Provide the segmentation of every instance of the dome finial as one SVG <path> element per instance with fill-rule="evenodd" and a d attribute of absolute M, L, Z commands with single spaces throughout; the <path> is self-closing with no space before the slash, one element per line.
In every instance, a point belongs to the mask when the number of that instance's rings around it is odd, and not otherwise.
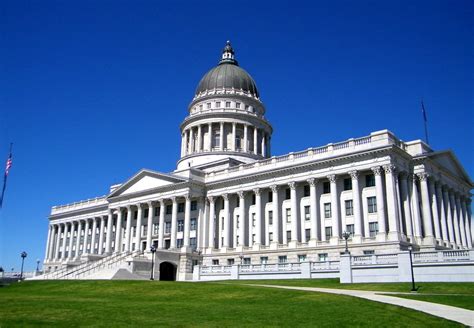
<path fill-rule="evenodd" d="M 226 63 L 231 63 L 237 65 L 239 64 L 237 62 L 234 55 L 235 53 L 231 45 L 231 41 L 227 40 L 226 45 L 223 50 L 222 54 L 222 58 L 219 63 L 219 64 Z"/>

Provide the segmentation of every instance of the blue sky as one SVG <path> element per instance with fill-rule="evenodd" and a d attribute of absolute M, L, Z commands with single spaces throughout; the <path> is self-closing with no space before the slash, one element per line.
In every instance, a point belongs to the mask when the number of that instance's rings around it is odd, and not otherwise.
<path fill-rule="evenodd" d="M 36 258 L 43 259 L 47 233 L 47 219 L 51 206 L 68 203 L 106 194 L 111 184 L 122 182 L 142 168 L 168 172 L 175 168 L 180 149 L 179 125 L 186 116 L 187 106 L 202 75 L 217 63 L 226 40 L 231 40 L 239 63 L 255 78 L 267 110 L 267 117 L 273 125 L 272 152 L 277 155 L 369 134 L 373 131 L 388 128 L 404 141 L 423 138 L 423 124 L 419 101 L 423 98 L 428 113 L 430 142 L 435 149 L 453 149 L 470 176 L 474 177 L 474 158 L 472 154 L 474 63 L 474 5 L 472 1 L 274 1 L 270 2 L 242 1 L 227 4 L 221 1 L 7 1 L 0 5 L 0 161 L 6 159 L 10 142 L 14 142 L 14 162 L 9 178 L 4 207 L 0 212 L 0 265 L 8 270 L 20 268 L 20 251 L 28 251 L 26 269 L 34 269 Z"/>

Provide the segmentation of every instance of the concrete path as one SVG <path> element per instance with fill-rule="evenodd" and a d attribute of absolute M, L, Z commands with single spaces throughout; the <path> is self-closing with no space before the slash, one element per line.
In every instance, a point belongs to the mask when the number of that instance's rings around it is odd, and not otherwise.
<path fill-rule="evenodd" d="M 456 307 L 440 304 L 395 297 L 380 294 L 385 294 L 385 292 L 375 291 L 350 290 L 340 289 L 318 288 L 269 285 L 245 284 L 249 286 L 253 286 L 299 290 L 317 292 L 336 294 L 352 296 L 389 304 L 395 305 L 427 313 L 432 315 L 461 323 L 468 326 L 474 326 L 474 311 Z"/>

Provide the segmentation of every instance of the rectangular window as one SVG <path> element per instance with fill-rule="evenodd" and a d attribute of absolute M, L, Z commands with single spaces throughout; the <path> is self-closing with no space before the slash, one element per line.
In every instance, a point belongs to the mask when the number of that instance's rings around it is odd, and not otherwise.
<path fill-rule="evenodd" d="M 304 197 L 306 197 L 310 196 L 310 187 L 309 185 L 305 185 L 304 188 Z"/>
<path fill-rule="evenodd" d="M 351 178 L 345 178 L 344 181 L 344 191 L 351 190 L 352 190 L 352 182 Z"/>
<path fill-rule="evenodd" d="M 240 226 L 240 222 L 239 215 L 236 215 L 237 228 L 241 227 Z"/>
<path fill-rule="evenodd" d="M 207 103 L 206 106 L 207 104 L 207 109 L 211 109 L 211 103 Z"/>
<path fill-rule="evenodd" d="M 346 232 L 349 232 L 351 235 L 352 237 L 354 234 L 354 224 L 350 224 L 346 225 Z"/>
<path fill-rule="evenodd" d="M 353 214 L 353 200 L 346 200 L 345 203 L 345 210 L 346 216 L 352 216 Z"/>
<path fill-rule="evenodd" d="M 184 231 L 184 220 L 179 220 L 177 221 L 178 225 L 178 232 L 180 232 Z"/>
<path fill-rule="evenodd" d="M 217 259 L 213 259 L 212 261 L 212 265 L 219 265 L 219 260 Z"/>
<path fill-rule="evenodd" d="M 215 103 L 216 107 L 216 108 L 220 108 L 221 104 L 221 102 L 217 102 Z"/>
<path fill-rule="evenodd" d="M 241 136 L 239 135 L 237 135 L 235 141 L 236 145 L 236 149 L 242 149 L 241 142 Z"/>
<path fill-rule="evenodd" d="M 178 239 L 176 240 L 177 246 L 177 248 L 181 248 L 183 245 L 183 239 Z"/>
<path fill-rule="evenodd" d="M 305 229 L 305 240 L 307 243 L 310 239 L 311 231 L 311 229 Z"/>
<path fill-rule="evenodd" d="M 271 225 L 273 224 L 273 211 L 268 211 L 268 224 Z"/>
<path fill-rule="evenodd" d="M 327 181 L 323 183 L 323 193 L 325 194 L 330 193 L 330 183 L 331 182 Z"/>
<path fill-rule="evenodd" d="M 376 197 L 368 197 L 367 199 L 368 209 L 368 213 L 376 213 L 377 211 L 377 206 Z"/>
<path fill-rule="evenodd" d="M 185 203 L 178 203 L 178 213 L 183 213 L 185 208 Z"/>
<path fill-rule="evenodd" d="M 237 102 L 236 103 L 236 108 L 239 109 L 241 108 L 241 103 Z"/>
<path fill-rule="evenodd" d="M 191 218 L 190 223 L 190 229 L 191 231 L 195 231 L 197 228 L 197 219 L 195 218 Z"/>
<path fill-rule="evenodd" d="M 269 232 L 269 241 L 272 242 L 273 240 L 273 232 Z"/>
<path fill-rule="evenodd" d="M 373 250 L 364 250 L 363 253 L 365 255 L 374 255 L 375 253 L 375 251 Z"/>
<path fill-rule="evenodd" d="M 214 147 L 220 147 L 220 132 L 215 131 L 214 134 Z"/>
<path fill-rule="evenodd" d="M 289 223 L 291 222 L 291 208 L 286 208 L 286 222 Z"/>
<path fill-rule="evenodd" d="M 291 242 L 291 231 L 288 231 L 286 232 L 287 238 L 288 243 L 290 240 Z"/>
<path fill-rule="evenodd" d="M 144 209 L 144 217 L 147 218 L 148 217 L 149 209 Z"/>
<path fill-rule="evenodd" d="M 172 214 L 172 205 L 166 205 L 166 213 L 167 215 Z"/>
<path fill-rule="evenodd" d="M 306 254 L 301 254 L 303 255 L 298 255 L 298 262 L 306 262 L 307 257 Z"/>
<path fill-rule="evenodd" d="M 191 201 L 191 211 L 193 211 L 197 210 L 197 201 Z"/>
<path fill-rule="evenodd" d="M 328 253 L 322 253 L 318 254 L 319 261 L 324 262 L 328 261 Z"/>
<path fill-rule="evenodd" d="M 365 176 L 366 183 L 366 187 L 371 187 L 375 186 L 375 176 L 372 174 L 370 174 Z"/>
<path fill-rule="evenodd" d="M 229 258 L 231 259 L 227 259 L 227 265 L 234 265 L 235 262 L 233 258 Z"/>
<path fill-rule="evenodd" d="M 191 249 L 195 250 L 197 247 L 197 241 L 196 237 L 192 237 L 191 239 L 190 237 L 190 245 Z"/>
<path fill-rule="evenodd" d="M 153 226 L 153 235 L 157 235 L 159 231 L 159 225 L 158 223 L 154 223 Z"/>
<path fill-rule="evenodd" d="M 329 240 L 332 236 L 332 227 L 325 227 L 325 234 L 326 240 Z"/>
<path fill-rule="evenodd" d="M 260 257 L 260 263 L 263 264 L 267 264 L 268 262 L 268 257 L 266 256 L 262 256 L 264 257 Z"/>
<path fill-rule="evenodd" d="M 155 207 L 154 210 L 154 216 L 159 216 L 160 215 L 160 211 L 161 207 Z"/>
<path fill-rule="evenodd" d="M 171 229 L 171 222 L 165 222 L 165 233 L 170 233 Z"/>
<path fill-rule="evenodd" d="M 203 105 L 201 105 L 203 104 L 199 105 L 199 110 L 202 111 L 203 109 Z"/>
<path fill-rule="evenodd" d="M 290 188 L 286 188 L 285 191 L 285 199 L 287 200 L 291 199 L 291 193 Z"/>
<path fill-rule="evenodd" d="M 230 108 L 231 106 L 231 102 L 226 102 L 225 104 L 226 108 Z"/>
<path fill-rule="evenodd" d="M 252 213 L 252 226 L 255 227 L 256 225 L 256 214 L 254 213 Z"/>
<path fill-rule="evenodd" d="M 278 259 L 278 263 L 283 264 L 287 263 L 287 257 L 286 255 L 284 256 L 279 256 Z"/>
<path fill-rule="evenodd" d="M 252 264 L 251 263 L 251 258 L 248 257 L 243 259 L 243 264 L 248 265 Z"/>
<path fill-rule="evenodd" d="M 304 212 L 305 220 L 308 221 L 310 220 L 310 206 L 304 206 Z"/>
<path fill-rule="evenodd" d="M 270 191 L 268 193 L 268 202 L 273 202 L 273 193 L 274 192 Z"/>
<path fill-rule="evenodd" d="M 324 203 L 324 217 L 327 218 L 331 218 L 332 215 L 331 210 L 331 203 Z"/>
<path fill-rule="evenodd" d="M 376 237 L 376 236 L 378 232 L 378 222 L 369 222 L 369 229 L 370 237 Z"/>

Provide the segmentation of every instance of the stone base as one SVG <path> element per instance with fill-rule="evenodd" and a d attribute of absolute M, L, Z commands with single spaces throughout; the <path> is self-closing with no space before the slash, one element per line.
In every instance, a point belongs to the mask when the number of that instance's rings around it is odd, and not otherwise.
<path fill-rule="evenodd" d="M 335 236 L 332 236 L 330 239 L 330 245 L 339 245 L 339 237 Z"/>
<path fill-rule="evenodd" d="M 423 241 L 422 245 L 425 246 L 433 246 L 433 248 L 436 244 L 435 240 L 433 236 L 428 236 L 424 238 L 423 237 Z"/>
<path fill-rule="evenodd" d="M 393 232 L 389 232 L 388 236 L 388 240 L 391 241 L 400 241 L 401 239 L 400 233 L 399 232 L 395 232 L 391 231 Z"/>
<path fill-rule="evenodd" d="M 296 248 L 298 243 L 298 241 L 290 241 L 288 244 L 288 248 Z"/>
<path fill-rule="evenodd" d="M 276 250 L 278 249 L 278 245 L 280 245 L 276 242 L 271 242 L 270 247 L 271 250 Z"/>
<path fill-rule="evenodd" d="M 378 232 L 380 233 L 377 233 L 376 237 L 376 241 L 379 242 L 384 242 L 387 240 L 387 236 L 386 233 L 382 232 Z"/>
<path fill-rule="evenodd" d="M 255 251 L 259 251 L 260 250 L 260 246 L 262 245 L 259 244 L 255 244 L 252 246 L 252 250 Z"/>
<path fill-rule="evenodd" d="M 354 244 L 358 244 L 362 243 L 362 236 L 360 235 L 355 235 L 351 238 L 351 242 Z"/>
<path fill-rule="evenodd" d="M 316 247 L 317 245 L 317 240 L 315 239 L 310 239 L 308 243 L 309 246 L 312 247 Z"/>

